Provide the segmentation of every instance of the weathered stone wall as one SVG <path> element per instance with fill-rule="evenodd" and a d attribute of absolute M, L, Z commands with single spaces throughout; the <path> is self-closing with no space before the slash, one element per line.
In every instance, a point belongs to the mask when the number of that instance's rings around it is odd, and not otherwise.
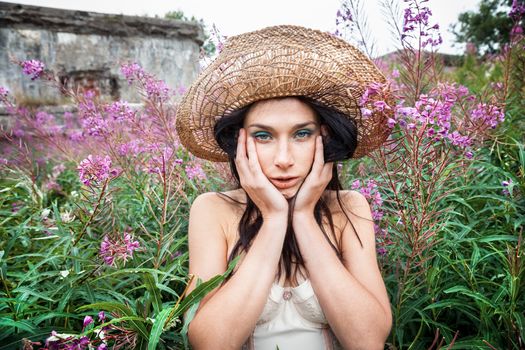
<path fill-rule="evenodd" d="M 0 2 L 0 86 L 6 86 L 16 97 L 24 99 L 29 103 L 62 104 L 64 99 L 58 91 L 28 77 L 23 75 L 20 68 L 9 61 L 11 57 L 19 60 L 36 59 L 43 61 L 48 68 L 56 72 L 69 83 L 84 89 L 95 89 L 104 97 L 138 102 L 139 97 L 120 73 L 119 63 L 131 61 L 139 64 L 147 71 L 162 79 L 172 88 L 189 85 L 196 77 L 198 70 L 198 54 L 203 41 L 203 29 L 196 24 L 181 21 L 142 17 L 103 14 L 81 11 L 64 10 Z"/>

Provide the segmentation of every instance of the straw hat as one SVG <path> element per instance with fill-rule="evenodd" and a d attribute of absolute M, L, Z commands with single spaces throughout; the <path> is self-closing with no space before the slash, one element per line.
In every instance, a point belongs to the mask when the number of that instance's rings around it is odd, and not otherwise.
<path fill-rule="evenodd" d="M 371 82 L 385 83 L 385 78 L 371 60 L 357 49 L 343 40 L 323 32 L 297 26 L 281 25 L 262 29 L 229 38 L 217 58 L 204 70 L 182 98 L 177 111 L 176 127 L 182 144 L 196 156 L 213 161 L 228 161 L 227 155 L 219 146 L 214 137 L 214 125 L 217 120 L 232 111 L 248 105 L 256 101 L 277 97 L 292 96 L 305 96 L 337 109 L 349 118 L 355 120 L 358 130 L 358 146 L 352 158 L 358 158 L 366 155 L 386 140 L 390 131 L 386 123 L 385 113 L 374 113 L 366 117 L 362 115 L 359 101 Z"/>

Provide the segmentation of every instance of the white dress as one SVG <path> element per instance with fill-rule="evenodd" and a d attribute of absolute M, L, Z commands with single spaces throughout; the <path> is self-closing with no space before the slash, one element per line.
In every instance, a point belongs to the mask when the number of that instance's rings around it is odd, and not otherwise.
<path fill-rule="evenodd" d="M 340 349 L 340 345 L 331 331 L 309 280 L 307 279 L 296 287 L 283 287 L 275 283 L 272 286 L 267 302 L 252 334 L 242 349 L 255 350 L 317 350 Z"/>

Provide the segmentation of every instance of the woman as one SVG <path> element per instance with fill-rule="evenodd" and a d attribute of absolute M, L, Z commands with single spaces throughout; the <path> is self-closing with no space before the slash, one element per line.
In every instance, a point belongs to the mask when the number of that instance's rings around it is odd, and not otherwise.
<path fill-rule="evenodd" d="M 233 275 L 221 286 L 204 297 L 189 327 L 189 339 L 194 349 L 329 349 L 341 346 L 346 349 L 382 349 L 391 327 L 390 303 L 376 261 L 374 228 L 369 206 L 365 198 L 355 191 L 342 191 L 334 161 L 363 156 L 379 146 L 389 136 L 384 115 L 362 116 L 358 100 L 371 82 L 384 82 L 384 78 L 370 60 L 347 43 L 326 33 L 294 26 L 277 26 L 230 38 L 215 61 L 206 68 L 184 96 L 177 113 L 177 127 L 182 143 L 196 156 L 214 161 L 229 161 L 239 185 L 237 189 L 221 193 L 206 193 L 195 199 L 190 212 L 189 231 L 190 272 L 205 281 L 224 272 L 232 259 L 241 256 Z"/>

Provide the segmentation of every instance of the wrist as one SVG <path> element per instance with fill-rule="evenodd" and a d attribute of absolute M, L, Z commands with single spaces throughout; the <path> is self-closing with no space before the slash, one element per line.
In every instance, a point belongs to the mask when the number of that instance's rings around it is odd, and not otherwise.
<path fill-rule="evenodd" d="M 307 225 L 316 224 L 315 215 L 314 217 L 313 209 L 310 213 L 310 211 L 300 211 L 294 212 L 292 217 L 292 221 L 294 228 L 299 225 Z"/>
<path fill-rule="evenodd" d="M 272 225 L 287 225 L 288 219 L 288 214 L 286 213 L 275 213 L 277 214 L 265 215 L 262 216 L 263 221 L 263 224 Z"/>

